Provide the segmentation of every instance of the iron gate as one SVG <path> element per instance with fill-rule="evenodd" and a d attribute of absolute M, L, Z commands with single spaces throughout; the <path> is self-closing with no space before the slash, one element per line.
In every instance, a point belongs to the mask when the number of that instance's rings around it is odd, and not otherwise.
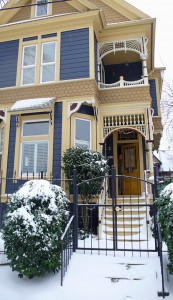
<path fill-rule="evenodd" d="M 135 177 L 120 175 L 116 175 L 116 170 L 112 167 L 111 174 L 104 177 L 92 178 L 88 180 L 85 180 L 78 184 L 74 181 L 74 198 L 75 230 L 74 238 L 76 249 L 95 251 L 121 251 L 156 252 L 158 248 L 157 243 L 156 209 L 155 198 L 155 185 L 147 180 L 141 179 Z M 83 192 L 86 188 L 87 192 L 92 181 L 102 183 L 101 193 L 97 195 L 91 195 L 88 199 L 88 195 Z M 122 185 L 128 180 L 129 187 L 129 195 L 119 194 L 118 188 L 120 181 Z M 133 195 L 131 192 L 134 181 L 136 181 L 142 193 Z"/>

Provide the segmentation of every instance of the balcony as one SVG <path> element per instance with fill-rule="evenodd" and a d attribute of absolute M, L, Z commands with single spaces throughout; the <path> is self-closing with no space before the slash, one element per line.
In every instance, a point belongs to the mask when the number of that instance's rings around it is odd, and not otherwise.
<path fill-rule="evenodd" d="M 143 37 L 132 40 L 127 40 L 115 41 L 107 43 L 102 43 L 98 44 L 98 85 L 100 89 L 125 88 L 139 86 L 144 86 L 148 85 L 147 59 L 148 55 L 147 46 L 148 39 Z"/>

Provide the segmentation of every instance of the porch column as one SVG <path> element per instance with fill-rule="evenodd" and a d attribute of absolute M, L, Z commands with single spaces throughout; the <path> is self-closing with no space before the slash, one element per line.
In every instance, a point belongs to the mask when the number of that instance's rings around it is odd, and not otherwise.
<path fill-rule="evenodd" d="M 154 174 L 153 163 L 153 151 L 152 153 L 153 143 L 152 142 L 148 142 L 148 156 L 149 166 L 150 174 L 153 175 Z"/>
<path fill-rule="evenodd" d="M 147 61 L 147 56 L 143 54 L 141 55 L 140 56 L 141 60 L 142 58 L 142 67 L 143 73 L 144 83 L 147 84 L 148 84 L 148 75 L 147 66 L 146 59 Z"/>

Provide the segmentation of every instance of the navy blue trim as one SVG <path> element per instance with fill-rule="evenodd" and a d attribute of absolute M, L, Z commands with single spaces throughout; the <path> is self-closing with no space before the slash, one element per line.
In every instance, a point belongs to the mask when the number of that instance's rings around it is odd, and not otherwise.
<path fill-rule="evenodd" d="M 82 105 L 77 112 L 82 114 L 91 115 L 89 116 L 94 116 L 94 111 L 92 106 Z"/>
<path fill-rule="evenodd" d="M 152 100 L 152 107 L 154 110 L 154 116 L 158 116 L 158 108 L 157 101 L 156 88 L 156 84 L 154 79 L 150 80 L 149 79 L 150 89 L 150 93 Z"/>
<path fill-rule="evenodd" d="M 61 177 L 61 153 L 62 135 L 62 102 L 57 102 L 59 103 L 55 103 L 54 116 L 54 131 L 53 150 L 53 173 L 52 171 L 53 178 L 57 178 L 60 179 Z"/>
<path fill-rule="evenodd" d="M 23 42 L 29 41 L 38 40 L 38 36 L 33 36 L 31 37 L 23 38 Z"/>
<path fill-rule="evenodd" d="M 47 38 L 56 37 L 57 35 L 57 33 L 49 33 L 51 34 L 47 34 L 41 35 L 41 37 L 42 39 Z"/>

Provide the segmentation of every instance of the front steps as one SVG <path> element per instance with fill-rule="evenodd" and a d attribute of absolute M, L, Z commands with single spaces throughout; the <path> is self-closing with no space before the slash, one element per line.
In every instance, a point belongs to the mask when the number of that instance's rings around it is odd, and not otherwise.
<path fill-rule="evenodd" d="M 149 236 L 147 225 L 148 225 L 149 215 L 149 211 L 147 206 L 145 206 L 146 202 L 144 197 L 138 198 L 134 196 L 133 198 L 118 198 L 116 202 L 117 204 L 116 209 L 115 207 L 116 212 L 115 212 L 117 220 L 115 220 L 115 231 L 117 236 L 117 240 L 122 241 L 126 240 L 127 241 L 143 241 L 148 240 Z M 113 224 L 112 207 L 108 206 L 105 211 L 105 217 L 103 223 L 103 231 L 106 235 L 108 239 L 113 239 Z M 108 199 L 106 204 L 112 205 L 112 199 Z"/>

